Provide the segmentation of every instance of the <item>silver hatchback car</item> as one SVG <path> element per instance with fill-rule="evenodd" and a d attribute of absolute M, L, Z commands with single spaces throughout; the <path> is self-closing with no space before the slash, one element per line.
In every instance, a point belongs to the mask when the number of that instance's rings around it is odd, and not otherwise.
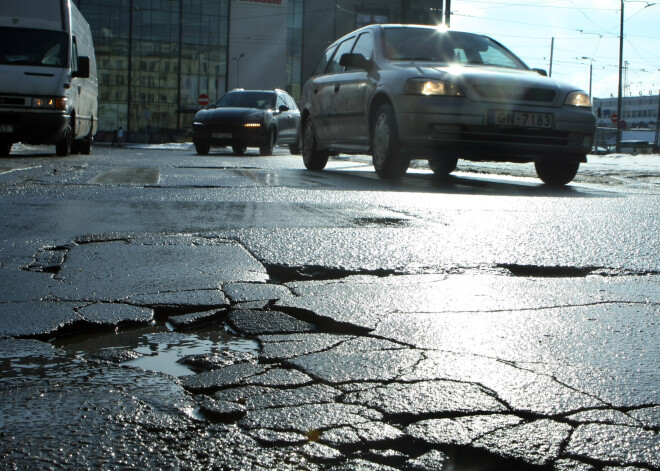
<path fill-rule="evenodd" d="M 322 170 L 331 155 L 341 153 L 372 153 L 375 171 L 383 178 L 397 178 L 405 174 L 412 159 L 427 159 L 432 170 L 439 177 L 447 177 L 456 167 L 458 158 L 475 161 L 534 162 L 539 178 L 549 185 L 564 185 L 572 180 L 592 146 L 596 120 L 588 94 L 568 84 L 547 77 L 544 71 L 530 68 L 504 46 L 486 36 L 425 26 L 407 25 L 371 25 L 346 35 L 327 48 L 303 88 L 301 99 L 301 125 L 303 132 L 303 161 L 308 170 Z"/>

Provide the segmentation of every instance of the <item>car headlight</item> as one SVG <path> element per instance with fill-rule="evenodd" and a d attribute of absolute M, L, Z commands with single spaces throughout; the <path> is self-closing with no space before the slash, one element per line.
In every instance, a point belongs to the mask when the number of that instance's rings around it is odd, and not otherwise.
<path fill-rule="evenodd" d="M 257 128 L 261 127 L 261 124 L 259 123 L 249 122 L 251 123 L 246 123 L 242 126 L 249 128 Z"/>
<path fill-rule="evenodd" d="M 565 105 L 580 107 L 586 107 L 591 108 L 592 106 L 591 99 L 588 94 L 580 91 L 575 91 L 570 93 L 569 93 L 565 101 Z"/>
<path fill-rule="evenodd" d="M 407 82 L 406 87 L 407 94 L 412 94 L 432 96 L 446 96 L 463 97 L 464 95 L 463 91 L 456 85 L 450 82 L 436 80 L 422 79 L 412 79 Z"/>

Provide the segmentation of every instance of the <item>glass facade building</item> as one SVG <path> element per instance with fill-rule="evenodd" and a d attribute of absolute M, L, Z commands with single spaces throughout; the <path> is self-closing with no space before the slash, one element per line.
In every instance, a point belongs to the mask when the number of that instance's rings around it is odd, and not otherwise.
<path fill-rule="evenodd" d="M 190 132 L 192 116 L 208 101 L 215 102 L 228 90 L 235 87 L 268 89 L 283 88 L 298 100 L 301 87 L 325 47 L 336 38 L 358 27 L 375 22 L 397 22 L 412 18 L 415 12 L 426 14 L 440 1 L 418 0 L 343 0 L 340 5 L 334 0 L 72 0 L 79 8 L 91 26 L 95 46 L 99 79 L 99 141 L 109 141 L 120 126 L 128 132 L 128 138 L 137 141 L 161 142 L 183 137 Z"/>

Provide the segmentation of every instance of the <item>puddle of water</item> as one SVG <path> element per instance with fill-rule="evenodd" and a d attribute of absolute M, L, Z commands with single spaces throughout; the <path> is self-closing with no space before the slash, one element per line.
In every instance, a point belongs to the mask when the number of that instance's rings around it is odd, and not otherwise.
<path fill-rule="evenodd" d="M 85 357 L 105 353 L 137 352 L 141 356 L 129 359 L 120 363 L 146 370 L 165 373 L 177 377 L 195 373 L 192 369 L 177 361 L 186 356 L 218 353 L 228 349 L 236 351 L 258 354 L 259 344 L 254 340 L 240 337 L 217 325 L 193 331 L 181 332 L 174 331 L 166 324 L 155 324 L 150 326 L 117 331 L 109 334 L 80 335 L 53 341 L 53 345 L 70 353 Z"/>

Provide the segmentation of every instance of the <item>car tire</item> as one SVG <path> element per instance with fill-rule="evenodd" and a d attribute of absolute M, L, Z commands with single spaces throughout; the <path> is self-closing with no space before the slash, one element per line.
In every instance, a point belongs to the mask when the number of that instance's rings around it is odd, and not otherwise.
<path fill-rule="evenodd" d="M 232 145 L 232 149 L 235 155 L 236 154 L 238 156 L 244 156 L 246 152 L 247 148 L 247 146 Z"/>
<path fill-rule="evenodd" d="M 308 170 L 319 171 L 324 169 L 328 161 L 330 153 L 326 150 L 318 150 L 313 122 L 311 116 L 306 121 L 302 138 L 302 153 L 304 165 Z"/>
<path fill-rule="evenodd" d="M 297 133 L 296 142 L 295 144 L 290 144 L 289 147 L 290 153 L 293 155 L 297 155 L 301 154 L 302 146 L 302 137 L 300 133 Z"/>
<path fill-rule="evenodd" d="M 436 178 L 440 180 L 445 179 L 456 169 L 458 160 L 458 156 L 444 156 L 442 157 L 436 157 L 428 160 L 429 166 L 435 175 Z"/>
<path fill-rule="evenodd" d="M 199 141 L 194 141 L 194 145 L 197 153 L 199 155 L 207 155 L 209 154 L 211 145 L 209 141 L 203 140 Z"/>
<path fill-rule="evenodd" d="M 267 135 L 266 142 L 261 146 L 260 147 L 260 155 L 263 156 L 270 156 L 273 154 L 274 140 L 274 134 L 272 130 L 269 130 Z"/>
<path fill-rule="evenodd" d="M 3 142 L 1 143 L 0 144 L 0 156 L 5 157 L 10 155 L 13 143 L 9 142 Z"/>
<path fill-rule="evenodd" d="M 56 155 L 60 157 L 65 157 L 70 155 L 71 153 L 73 142 L 73 131 L 72 126 L 68 125 L 65 132 L 65 135 L 62 140 L 58 141 L 56 144 Z"/>
<path fill-rule="evenodd" d="M 387 179 L 394 179 L 402 177 L 406 172 L 410 164 L 410 158 L 402 154 L 393 107 L 388 103 L 381 105 L 376 114 L 372 130 L 372 154 L 373 164 L 377 174 L 382 178 Z"/>
<path fill-rule="evenodd" d="M 542 159 L 535 162 L 535 166 L 538 177 L 547 185 L 556 186 L 562 186 L 568 184 L 576 175 L 581 162 L 565 160 Z"/>

